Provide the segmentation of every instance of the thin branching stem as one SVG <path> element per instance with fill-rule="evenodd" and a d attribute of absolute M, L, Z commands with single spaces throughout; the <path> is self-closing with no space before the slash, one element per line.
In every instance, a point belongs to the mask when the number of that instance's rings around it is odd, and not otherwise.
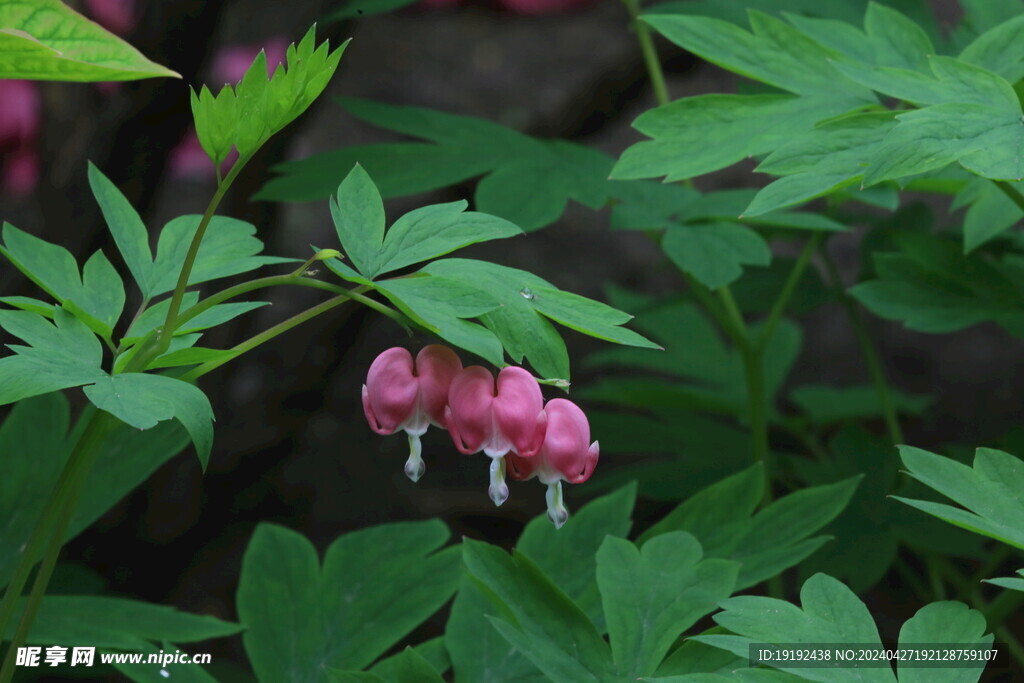
<path fill-rule="evenodd" d="M 832 285 L 835 289 L 856 337 L 870 377 L 876 391 L 890 440 L 895 446 L 905 443 L 903 434 L 884 369 L 874 343 L 867 329 L 857 303 L 846 292 L 835 260 L 825 247 L 818 249 Z"/>

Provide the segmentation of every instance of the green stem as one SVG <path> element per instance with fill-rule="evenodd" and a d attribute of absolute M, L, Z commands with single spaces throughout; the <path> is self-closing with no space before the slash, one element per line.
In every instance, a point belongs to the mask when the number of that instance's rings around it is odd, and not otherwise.
<path fill-rule="evenodd" d="M 232 355 L 225 358 L 205 363 L 194 368 L 179 378 L 184 381 L 194 382 L 200 377 L 248 351 L 253 349 L 283 333 L 351 299 L 348 295 L 340 295 L 315 306 L 292 317 L 237 345 L 231 349 Z"/>
<path fill-rule="evenodd" d="M 1008 181 L 993 181 L 999 189 L 1015 203 L 1022 210 L 1024 210 L 1024 196 L 1014 187 Z"/>
<path fill-rule="evenodd" d="M 233 166 L 222 182 L 220 182 L 207 208 L 202 217 L 188 250 L 173 293 L 165 321 L 157 340 L 156 346 L 158 355 L 166 351 L 169 346 L 178 322 L 177 318 L 199 248 L 209 224 L 219 204 L 248 159 L 240 158 Z"/>
<path fill-rule="evenodd" d="M 0 619 L 0 634 L 5 634 L 19 598 L 44 540 L 49 536 L 49 541 L 19 623 L 8 648 L 0 674 L 0 683 L 8 683 L 13 679 L 17 649 L 24 644 L 50 579 L 79 499 L 85 488 L 91 469 L 101 452 L 100 444 L 117 422 L 109 413 L 95 412 L 89 415 L 89 422 L 68 459 L 58 482 L 23 554 L 5 594 Z"/>
<path fill-rule="evenodd" d="M 930 591 L 911 566 L 902 558 L 897 558 L 895 564 L 897 570 L 920 601 L 927 603 L 932 601 L 933 597 Z"/>
<path fill-rule="evenodd" d="M 804 246 L 795 264 L 789 273 L 781 291 L 760 331 L 757 343 L 758 347 L 763 350 L 770 342 L 775 330 L 781 319 L 790 300 L 814 253 L 821 242 L 822 233 L 815 233 Z"/>
<path fill-rule="evenodd" d="M 694 296 L 705 312 L 714 319 L 714 320 L 727 336 L 731 340 L 739 346 L 739 342 L 736 336 L 732 319 L 726 316 L 722 306 L 715 298 L 710 290 L 690 275 L 684 271 L 680 272 L 687 284 L 689 290 Z"/>
<path fill-rule="evenodd" d="M 1024 646 L 1018 638 L 1013 633 L 1009 628 L 1003 627 L 998 627 L 994 632 L 998 640 L 1005 644 L 1011 656 L 1015 659 L 1022 665 L 1024 665 Z"/>
<path fill-rule="evenodd" d="M 399 312 L 363 294 L 369 288 L 362 286 L 349 290 L 337 285 L 293 274 L 272 276 L 257 279 L 227 288 L 208 297 L 182 312 L 177 316 L 177 325 L 179 326 L 221 303 L 253 291 L 270 287 L 287 285 L 311 287 L 347 297 L 370 308 L 395 321 L 408 332 L 413 324 L 410 320 Z M 160 354 L 152 333 L 139 342 L 139 350 L 122 372 L 143 371 L 153 359 Z"/>
<path fill-rule="evenodd" d="M 766 460 L 769 450 L 767 415 L 767 407 L 763 366 L 763 356 L 758 350 L 748 350 L 743 353 L 746 381 L 748 394 L 750 425 L 752 433 L 753 462 L 763 462 L 767 468 Z"/>
<path fill-rule="evenodd" d="M 729 326 L 726 330 L 732 338 L 741 351 L 746 352 L 752 349 L 749 340 L 749 334 L 741 313 L 728 286 L 726 286 L 717 290 L 719 298 L 724 310 L 726 320 Z"/>
<path fill-rule="evenodd" d="M 821 248 L 819 252 L 833 285 L 837 290 L 840 302 L 854 331 L 871 380 L 875 387 L 879 402 L 891 441 L 895 446 L 905 443 L 904 437 L 883 367 L 874 344 L 864 322 L 857 304 L 846 292 L 835 261 L 826 248 Z"/>
<path fill-rule="evenodd" d="M 924 558 L 933 596 L 935 600 L 943 601 L 947 599 L 946 591 L 939 568 L 938 558 L 931 556 Z"/>
<path fill-rule="evenodd" d="M 649 28 L 639 17 L 639 5 L 637 0 L 622 0 L 629 14 L 640 45 L 643 56 L 656 99 L 660 106 L 669 103 L 670 99 L 662 67 L 655 48 Z"/>
<path fill-rule="evenodd" d="M 985 614 L 987 623 L 990 628 L 995 628 L 1002 625 L 1005 620 L 1017 612 L 1024 600 L 1024 592 L 1011 590 L 1005 590 L 982 610 Z"/>
<path fill-rule="evenodd" d="M 973 578 L 974 583 L 979 583 L 985 579 L 991 578 L 992 574 L 1013 554 L 1013 550 L 1009 545 L 999 544 L 997 548 L 990 554 L 988 560 L 978 569 Z"/>

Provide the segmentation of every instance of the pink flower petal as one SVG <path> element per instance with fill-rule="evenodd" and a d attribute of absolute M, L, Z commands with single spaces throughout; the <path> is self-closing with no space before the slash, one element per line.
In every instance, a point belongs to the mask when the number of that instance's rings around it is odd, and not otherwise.
<path fill-rule="evenodd" d="M 456 375 L 450 386 L 446 414 L 446 423 L 457 449 L 464 454 L 478 453 L 491 440 L 494 430 L 493 425 L 492 406 L 494 399 L 494 377 L 487 369 L 480 366 L 471 366 L 464 369 Z"/>
<path fill-rule="evenodd" d="M 590 444 L 590 429 L 588 420 L 582 410 L 569 400 L 559 398 L 550 400 L 545 407 L 548 423 L 545 439 L 539 454 L 544 472 L 539 472 L 543 482 L 545 475 L 549 478 L 557 476 L 570 483 L 582 483 L 590 477 L 599 457 L 599 447 L 597 442 Z"/>
<path fill-rule="evenodd" d="M 376 358 L 369 369 L 363 397 L 364 410 L 371 428 L 379 434 L 391 434 L 403 425 L 415 411 L 419 389 L 417 380 L 413 373 L 414 364 L 411 354 L 404 348 L 394 347 L 383 352 Z"/>
<path fill-rule="evenodd" d="M 435 426 L 445 428 L 445 409 L 447 405 L 450 387 L 454 378 L 462 369 L 462 364 L 457 354 L 446 346 L 434 344 L 424 347 L 417 355 L 415 363 L 415 371 L 419 381 L 420 401 L 421 408 Z"/>
<path fill-rule="evenodd" d="M 517 453 L 524 457 L 530 457 L 536 454 L 540 447 L 544 437 L 543 397 L 537 380 L 527 371 L 520 367 L 505 367 L 499 374 L 497 380 L 497 396 L 494 401 L 493 409 L 495 420 L 502 433 L 514 446 Z"/>

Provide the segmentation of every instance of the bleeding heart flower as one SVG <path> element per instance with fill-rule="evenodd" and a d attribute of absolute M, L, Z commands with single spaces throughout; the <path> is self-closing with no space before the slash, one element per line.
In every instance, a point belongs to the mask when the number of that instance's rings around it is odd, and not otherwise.
<path fill-rule="evenodd" d="M 543 441 L 546 421 L 543 409 L 543 397 L 537 380 L 527 371 L 519 367 L 507 367 L 501 370 L 496 380 L 489 370 L 479 366 L 472 366 L 461 371 L 452 382 L 449 392 L 446 414 L 447 427 L 458 450 L 465 455 L 482 451 L 491 459 L 489 495 L 496 505 L 500 505 L 508 498 L 508 488 L 505 482 L 505 455 L 511 452 L 530 459 L 537 453 Z"/>
<path fill-rule="evenodd" d="M 399 347 L 389 349 L 380 354 L 371 365 L 362 392 L 362 400 L 365 414 L 371 428 L 379 434 L 388 435 L 400 430 L 407 432 L 411 453 L 403 470 L 414 483 L 424 474 L 425 467 L 421 457 L 420 436 L 426 432 L 430 424 L 444 428 L 446 403 L 452 380 L 462 368 L 461 360 L 450 348 L 439 345 L 429 345 L 421 350 L 414 361 L 409 351 Z"/>
<path fill-rule="evenodd" d="M 588 420 L 582 410 L 569 400 L 557 398 L 549 401 L 545 407 L 547 426 L 544 441 L 537 455 L 531 458 L 524 458 L 513 454 L 508 457 L 509 476 L 515 480 L 524 481 L 536 476 L 548 488 L 546 496 L 549 520 L 559 529 L 567 520 L 569 512 L 563 504 L 561 481 L 575 484 L 582 483 L 589 479 L 599 458 L 599 445 L 597 441 L 590 443 L 590 429 Z"/>

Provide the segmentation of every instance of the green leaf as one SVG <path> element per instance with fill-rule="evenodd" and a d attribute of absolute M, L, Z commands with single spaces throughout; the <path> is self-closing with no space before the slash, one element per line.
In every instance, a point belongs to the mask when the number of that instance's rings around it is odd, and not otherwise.
<path fill-rule="evenodd" d="M 848 292 L 875 314 L 887 319 L 901 320 L 908 329 L 933 333 L 954 331 L 988 320 L 999 322 L 1013 331 L 1012 325 L 1019 317 L 1024 295 L 1017 282 L 1019 276 L 1011 263 L 994 261 L 977 254 L 965 255 L 957 244 L 936 236 L 905 232 L 897 235 L 893 241 L 901 251 L 894 253 L 875 253 L 874 258 L 878 278 L 855 285 Z"/>
<path fill-rule="evenodd" d="M 356 164 L 337 188 L 337 195 L 330 200 L 331 213 L 340 242 L 352 262 L 361 273 L 371 278 L 379 271 L 379 253 L 383 243 L 385 227 L 385 215 L 382 199 L 373 182 L 362 166 Z"/>
<path fill-rule="evenodd" d="M 444 679 L 431 663 L 411 647 L 406 647 L 404 651 L 395 657 L 396 661 L 390 669 L 391 680 L 396 681 L 414 683 L 444 683 Z"/>
<path fill-rule="evenodd" d="M 989 70 L 998 74 L 1011 83 L 1015 83 L 1024 77 L 1024 46 L 1021 42 L 1021 38 L 1024 33 L 1024 16 L 1020 16 L 1020 4 L 1014 0 L 1012 9 L 1008 12 L 1005 20 L 990 28 L 965 47 L 959 56 L 960 60 Z M 977 7 L 983 6 L 988 10 L 992 9 L 996 3 L 989 1 L 982 4 L 974 3 Z"/>
<path fill-rule="evenodd" d="M 405 7 L 414 3 L 417 0 L 345 0 L 340 9 L 331 14 L 328 18 L 334 21 L 340 21 L 389 12 Z"/>
<path fill-rule="evenodd" d="M 935 643 L 964 644 L 982 646 L 992 645 L 993 639 L 991 635 L 985 636 L 986 620 L 984 615 L 959 602 L 943 601 L 929 604 L 922 608 L 910 619 L 904 623 L 899 635 L 899 647 L 911 648 L 915 643 L 933 647 Z M 950 669 L 926 669 L 914 666 L 907 662 L 900 661 L 897 665 L 899 683 L 973 683 L 980 678 L 986 662 L 964 662 L 964 666 Z"/>
<path fill-rule="evenodd" d="M 237 102 L 233 89 L 226 84 L 216 96 L 204 84 L 197 95 L 195 89 L 190 89 L 190 102 L 198 138 L 203 149 L 217 168 L 225 161 L 233 149 L 239 115 Z"/>
<path fill-rule="evenodd" d="M 393 271 L 415 263 L 435 258 L 475 243 L 514 236 L 523 233 L 520 229 L 504 219 L 477 212 L 465 212 L 468 202 L 458 201 L 453 203 L 426 206 L 412 211 L 399 218 L 389 229 L 378 256 L 379 268 L 373 275 Z"/>
<path fill-rule="evenodd" d="M 270 304 L 261 301 L 218 304 L 182 323 L 174 331 L 175 336 L 183 335 L 215 327 L 253 310 Z M 125 334 L 123 341 L 130 343 L 136 342 L 163 325 L 170 303 L 169 298 L 150 306 L 137 317 Z M 186 292 L 182 299 L 182 310 L 187 310 L 198 303 L 199 297 L 198 292 Z"/>
<path fill-rule="evenodd" d="M 59 393 L 18 401 L 0 427 L 0 452 L 33 456 L 10 458 L 0 482 L 0 515 L 6 521 L 0 536 L 0 584 L 5 584 L 18 560 L 73 445 L 73 440 L 68 437 L 69 408 L 67 400 Z M 177 423 L 166 423 L 144 433 L 122 424 L 108 435 L 102 446 L 101 453 L 83 493 L 68 532 L 69 540 L 91 524 L 160 466 L 185 448 L 189 440 Z"/>
<path fill-rule="evenodd" d="M 968 253 L 997 237 L 1019 222 L 1024 215 L 1024 211 L 994 183 L 977 177 L 974 182 L 967 185 L 957 197 L 957 202 L 966 201 L 969 205 L 964 217 L 963 232 L 964 252 Z M 1018 192 L 1024 191 L 1024 183 L 1010 183 L 1011 187 Z"/>
<path fill-rule="evenodd" d="M 675 14 L 707 16 L 729 21 L 736 24 L 745 25 L 748 20 L 748 9 L 754 9 L 777 16 L 793 14 L 829 17 L 847 22 L 859 21 L 863 14 L 863 1 L 822 4 L 813 0 L 746 0 L 741 4 L 722 3 L 715 0 L 675 0 L 657 4 L 652 7 L 652 14 Z"/>
<path fill-rule="evenodd" d="M 711 289 L 717 289 L 733 282 L 742 275 L 744 265 L 768 266 L 771 260 L 771 252 L 765 240 L 755 232 L 737 223 L 680 224 L 670 227 L 666 232 L 662 242 L 662 248 L 675 265 Z"/>
<path fill-rule="evenodd" d="M 199 248 L 189 279 L 190 286 L 251 271 L 264 265 L 295 262 L 295 259 L 265 256 L 259 256 L 264 244 L 255 235 L 256 227 L 249 223 L 228 217 L 214 216 L 211 220 Z M 169 221 L 160 233 L 153 273 L 153 286 L 145 295 L 150 298 L 172 291 L 175 287 L 188 250 L 201 220 L 200 215 L 184 215 Z"/>
<path fill-rule="evenodd" d="M 858 105 L 858 101 L 842 97 L 775 95 L 726 95 L 714 94 L 685 98 L 645 112 L 633 124 L 636 129 L 652 139 L 635 144 L 624 152 L 612 171 L 612 178 L 621 179 L 645 178 L 665 176 L 669 182 L 691 178 L 727 167 L 751 156 L 765 154 L 806 133 L 818 122 L 849 111 Z"/>
<path fill-rule="evenodd" d="M 614 661 L 621 670 L 639 676 L 653 674 L 676 639 L 699 619 L 716 609 L 717 603 L 731 596 L 739 568 L 738 563 L 722 560 L 702 560 L 701 545 L 691 534 L 673 532 L 658 536 L 645 543 L 641 550 L 625 539 L 607 538 L 597 553 L 597 577 L 609 630 Z"/>
<path fill-rule="evenodd" d="M 458 583 L 458 549 L 440 550 L 451 534 L 439 520 L 380 525 L 343 535 L 328 548 L 322 567 L 309 540 L 282 527 L 267 524 L 259 525 L 244 557 L 237 602 L 240 619 L 247 629 L 243 640 L 253 668 L 261 681 L 321 681 L 323 667 L 357 670 L 367 666 L 450 599 Z"/>
<path fill-rule="evenodd" d="M 778 599 L 753 596 L 732 597 L 721 604 L 723 611 L 714 616 L 715 622 L 737 635 L 694 635 L 693 640 L 727 650 L 745 658 L 751 643 L 827 643 L 834 648 L 846 644 L 882 649 L 882 645 L 874 622 L 866 607 L 851 590 L 835 579 L 823 574 L 817 574 L 806 581 L 801 590 L 802 608 Z M 927 605 L 902 627 L 899 648 L 913 647 L 914 643 L 941 643 L 948 648 L 958 645 L 989 646 L 992 636 L 984 636 L 984 618 L 960 603 L 941 602 Z M 896 678 L 890 668 L 818 668 L 814 669 L 786 667 L 780 662 L 775 668 L 803 676 L 807 671 L 814 671 L 816 680 L 828 683 L 853 680 L 883 683 L 894 683 Z M 981 670 L 901 668 L 899 681 L 945 681 L 960 683 L 974 683 L 980 676 Z"/>
<path fill-rule="evenodd" d="M 1024 144 L 1024 125 L 1019 102 L 997 106 L 956 102 L 936 105 L 898 115 L 898 124 L 874 151 L 873 158 L 864 178 L 864 185 L 870 185 L 889 179 L 897 179 L 939 169 L 955 161 L 972 173 L 991 179 L 1020 181 L 1024 175 L 1024 159 L 1019 158 L 1016 151 Z"/>
<path fill-rule="evenodd" d="M 510 680 L 534 683 L 542 683 L 549 680 L 518 650 L 510 646 L 508 642 L 488 621 L 488 617 L 493 615 L 512 616 L 496 607 L 493 600 L 468 576 L 464 576 L 453 604 L 445 630 L 445 644 L 450 654 L 457 683 L 504 683 Z"/>
<path fill-rule="evenodd" d="M 985 582 L 1012 590 L 1024 592 L 1024 578 L 1009 577 L 1005 578 L 986 579 Z M 1018 570 L 1018 574 L 1022 577 L 1024 577 L 1024 569 Z"/>
<path fill-rule="evenodd" d="M 610 223 L 613 229 L 655 230 L 667 227 L 677 215 L 686 210 L 689 205 L 701 196 L 695 189 L 680 184 L 630 180 L 611 182 L 611 191 L 614 201 L 611 212 Z"/>
<path fill-rule="evenodd" d="M 645 14 L 642 19 L 670 41 L 710 62 L 733 72 L 794 93 L 811 96 L 842 93 L 854 103 L 873 103 L 876 99 L 868 92 L 847 79 L 831 64 L 837 53 L 821 45 L 791 26 L 764 13 L 750 10 L 749 19 L 752 31 L 747 31 L 731 23 L 707 17 Z M 845 105 L 839 112 L 849 110 L 853 106 Z"/>
<path fill-rule="evenodd" d="M 21 231 L 6 222 L 3 226 L 4 245 L 0 247 L 0 252 L 19 270 L 82 320 L 91 330 L 109 340 L 113 333 L 113 328 L 123 310 L 125 295 L 121 279 L 101 251 L 97 251 L 86 263 L 80 276 L 75 258 L 64 248 L 47 242 Z"/>
<path fill-rule="evenodd" d="M 585 612 L 602 633 L 604 620 L 595 578 L 595 554 L 606 536 L 626 537 L 632 524 L 630 518 L 636 495 L 636 487 L 630 484 L 583 507 L 572 515 L 564 527 L 556 530 L 543 515 L 536 517 L 526 526 L 516 546 L 517 552 L 531 559 L 543 573 Z M 446 630 L 446 644 L 452 656 L 457 681 L 473 683 L 496 683 L 507 681 L 545 680 L 535 667 L 519 652 L 510 648 L 507 642 L 486 620 L 488 614 L 496 614 L 493 604 L 473 582 L 466 580 L 459 589 Z"/>
<path fill-rule="evenodd" d="M 900 455 L 911 476 L 963 506 L 966 510 L 932 502 L 896 497 L 896 499 L 957 526 L 990 537 L 1019 548 L 1024 549 L 1024 474 L 1024 461 L 1004 452 L 986 448 L 977 448 L 973 468 L 945 457 L 907 446 L 900 446 Z"/>
<path fill-rule="evenodd" d="M 800 564 L 799 574 L 804 579 L 821 572 L 840 579 L 859 594 L 868 590 L 883 579 L 896 559 L 901 539 L 908 536 L 920 542 L 933 533 L 907 525 L 908 514 L 887 500 L 899 476 L 891 442 L 870 433 L 859 425 L 845 425 L 825 445 L 830 458 L 814 461 L 805 458 L 793 459 L 793 468 L 802 484 L 808 486 L 826 485 L 852 476 L 864 476 L 848 505 L 823 531 L 835 539 L 829 544 L 827 552 L 817 553 Z M 951 545 L 947 543 L 943 552 L 953 552 Z"/>
<path fill-rule="evenodd" d="M 180 78 L 179 74 L 148 60 L 133 47 L 57 0 L 7 0 L 0 8 L 0 76 L 6 79 L 56 80 L 61 81 L 119 81 L 168 76 Z"/>
<path fill-rule="evenodd" d="M 494 365 L 501 365 L 503 360 L 502 344 L 492 332 L 478 324 L 469 322 L 464 319 L 482 316 L 500 305 L 489 294 L 460 281 L 444 277 L 428 276 L 390 280 L 375 283 L 375 287 L 397 307 L 417 323 L 451 343 L 478 355 Z"/>
<path fill-rule="evenodd" d="M 640 541 L 646 541 L 663 534 L 681 530 L 691 533 L 701 542 L 706 556 L 730 559 L 742 563 L 736 586 L 737 591 L 748 588 L 796 564 L 811 554 L 826 541 L 826 537 L 810 537 L 833 519 L 847 506 L 860 478 L 855 477 L 833 484 L 803 489 L 778 500 L 751 516 L 763 493 L 764 473 L 758 465 L 749 469 L 725 479 L 692 497 L 641 536 Z"/>
<path fill-rule="evenodd" d="M 928 56 L 936 52 L 927 34 L 918 24 L 899 12 L 878 2 L 869 2 L 865 16 L 864 24 L 870 45 L 874 50 L 876 63 L 912 69 L 922 69 L 927 63 Z"/>
<path fill-rule="evenodd" d="M 226 360 L 237 356 L 239 352 L 228 349 L 224 350 L 199 347 L 188 347 L 169 352 L 156 358 L 148 365 L 146 369 L 155 369 L 198 365 L 203 363 Z"/>
<path fill-rule="evenodd" d="M 338 101 L 355 117 L 392 131 L 430 141 L 380 144 L 350 147 L 283 164 L 275 168 L 285 175 L 269 181 L 256 196 L 266 200 L 306 201 L 324 198 L 334 192 L 338 182 L 359 162 L 377 182 L 382 197 L 387 198 L 432 191 L 484 175 L 475 192 L 475 210 L 501 217 L 528 231 L 556 222 L 571 199 L 597 210 L 607 201 L 612 161 L 606 155 L 578 144 L 557 140 L 539 140 L 486 120 L 411 107 L 400 107 L 345 97 Z"/>
<path fill-rule="evenodd" d="M 590 336 L 626 345 L 653 348 L 658 346 L 640 335 L 620 326 L 630 319 L 629 315 L 604 304 L 559 290 L 550 283 L 528 272 L 477 260 L 459 259 L 442 259 L 429 264 L 421 270 L 434 276 L 458 281 L 482 291 L 491 296 L 499 305 L 480 320 L 499 339 L 511 358 L 518 364 L 525 357 L 539 374 L 546 378 L 569 378 L 569 365 L 564 343 L 549 321 L 554 321 Z"/>
<path fill-rule="evenodd" d="M 438 674 L 446 672 L 451 666 L 451 661 L 445 645 L 445 640 L 444 636 L 439 636 L 392 656 L 380 661 L 371 668 L 372 672 L 386 679 L 414 679 L 408 672 L 411 667 L 418 667 L 422 669 L 422 662 L 426 662 L 431 669 Z M 411 650 L 414 656 L 415 663 L 411 662 L 407 653 Z M 424 673 L 429 673 L 423 668 Z"/>
<path fill-rule="evenodd" d="M 1014 108 L 1019 106 L 1011 84 L 997 74 L 953 58 L 930 55 L 924 66 L 928 71 L 913 71 L 902 68 L 881 67 L 860 63 L 843 63 L 836 66 L 848 77 L 882 94 L 919 105 L 934 105 L 952 103 L 966 103 Z"/>
<path fill-rule="evenodd" d="M 613 490 L 629 482 L 637 481 L 642 496 L 660 501 L 676 502 L 746 465 L 749 461 L 750 439 L 749 433 L 720 421 L 665 407 L 657 416 L 636 415 L 626 412 L 588 409 L 587 414 L 594 434 L 599 434 L 602 453 L 609 457 L 588 483 L 588 491 L 594 494 Z"/>
<path fill-rule="evenodd" d="M 697 537 L 701 544 L 704 553 L 710 556 L 725 556 L 736 548 L 737 538 L 743 535 L 749 526 L 751 517 L 762 500 L 766 483 L 763 464 L 755 464 L 700 491 L 678 506 L 639 536 L 638 541 L 641 545 L 661 534 L 685 530 Z"/>
<path fill-rule="evenodd" d="M 139 286 L 144 298 L 149 298 L 153 285 L 153 259 L 147 229 L 136 211 L 113 183 L 94 165 L 90 162 L 88 166 L 88 178 L 94 196 L 101 209 L 108 227 L 128 267 Z"/>
<path fill-rule="evenodd" d="M 220 165 L 234 145 L 244 161 L 250 157 L 272 136 L 304 112 L 321 93 L 333 75 L 347 42 L 331 53 L 328 40 L 315 47 L 315 25 L 306 34 L 298 45 L 290 45 L 286 53 L 286 65 L 279 65 L 268 79 L 266 55 L 261 51 L 235 88 L 225 85 L 216 97 L 204 86 L 197 95 L 193 89 L 191 95 L 191 105 L 200 143 L 215 165 Z"/>
<path fill-rule="evenodd" d="M 636 485 L 630 484 L 613 493 L 594 500 L 570 516 L 569 521 L 560 529 L 555 529 L 545 515 L 536 516 L 522 532 L 515 549 L 531 559 L 543 573 L 585 612 L 590 620 L 603 632 L 604 622 L 600 599 L 595 582 L 595 555 L 606 537 L 626 537 L 631 527 L 631 516 L 636 497 Z"/>
<path fill-rule="evenodd" d="M 518 227 L 500 218 L 477 212 L 466 212 L 467 202 L 461 201 L 422 207 L 399 217 L 384 236 L 385 217 L 382 200 L 374 183 L 358 163 L 339 187 L 337 198 L 331 197 L 331 211 L 339 238 L 351 260 L 363 275 L 370 278 L 446 254 L 474 243 L 514 236 L 522 232 Z"/>
<path fill-rule="evenodd" d="M 758 166 L 757 171 L 782 177 L 761 190 L 743 213 L 746 217 L 756 216 L 801 203 L 844 187 L 862 176 L 866 165 L 881 145 L 886 135 L 896 125 L 891 112 L 853 115 L 824 123 L 775 150 Z"/>
<path fill-rule="evenodd" d="M 216 679 L 203 668 L 191 663 L 185 663 L 162 665 L 158 668 L 149 663 L 132 664 L 120 663 L 113 663 L 112 667 L 129 679 L 138 683 L 163 683 L 169 678 L 177 683 L 218 683 Z M 142 654 L 156 657 L 153 662 L 160 661 L 159 657 L 172 652 L 176 652 L 182 649 L 172 643 L 165 641 L 158 647 L 145 641 L 140 646 L 132 649 Z M 194 651 L 195 655 L 202 651 Z"/>
<path fill-rule="evenodd" d="M 70 646 L 85 643 L 99 647 L 135 650 L 140 642 L 170 640 L 176 642 L 193 642 L 232 635 L 242 630 L 240 625 L 222 621 L 211 616 L 188 614 L 169 607 L 117 597 L 48 595 L 44 598 L 28 636 L 27 643 Z M 13 623 L 9 631 L 13 632 Z"/>
<path fill-rule="evenodd" d="M 821 424 L 827 424 L 882 416 L 884 412 L 875 386 L 865 385 L 839 388 L 813 385 L 806 385 L 794 389 L 790 395 L 790 399 L 811 421 Z M 918 415 L 933 403 L 933 398 L 925 395 L 912 395 L 890 390 L 890 396 L 894 409 L 901 414 Z"/>
<path fill-rule="evenodd" d="M 10 345 L 15 355 L 0 359 L 0 405 L 16 402 L 24 398 L 91 383 L 108 377 L 101 368 L 102 348 L 98 340 L 84 324 L 65 310 L 57 309 L 53 323 L 40 315 L 25 311 L 0 311 L 0 327 L 31 346 Z"/>
<path fill-rule="evenodd" d="M 555 680 L 592 681 L 604 680 L 612 673 L 610 652 L 606 643 L 583 612 L 526 557 L 518 553 L 511 557 L 499 548 L 468 539 L 463 542 L 463 563 L 469 575 L 488 590 L 514 621 L 505 618 L 491 617 L 493 627 L 548 677 Z"/>
<path fill-rule="evenodd" d="M 213 413 L 209 401 L 203 392 L 194 385 L 165 376 L 136 373 L 128 373 L 100 378 L 84 390 L 86 395 L 94 405 L 137 429 L 145 430 L 156 426 L 158 422 L 176 418 L 188 432 L 194 444 L 201 464 L 205 471 L 213 441 Z"/>
<path fill-rule="evenodd" d="M 35 313 L 51 319 L 53 319 L 58 308 L 57 306 L 30 297 L 16 296 L 9 296 L 5 297 L 0 297 L 0 303 L 2 303 L 18 309 Z"/>
<path fill-rule="evenodd" d="M 724 342 L 713 324 L 694 304 L 676 299 L 652 302 L 637 314 L 636 326 L 639 330 L 667 348 L 662 353 L 633 349 L 608 349 L 592 354 L 587 360 L 594 365 L 639 369 L 668 374 L 683 381 L 671 382 L 613 378 L 602 380 L 585 391 L 586 396 L 645 410 L 662 409 L 669 406 L 695 408 L 721 413 L 745 415 L 748 408 L 742 358 L 739 351 Z M 775 396 L 799 354 L 801 335 L 799 328 L 783 319 L 765 349 L 766 394 L 770 399 Z M 774 403 L 770 403 L 770 419 L 777 419 Z M 686 338 L 687 344 L 676 343 L 681 338 Z"/>
<path fill-rule="evenodd" d="M 655 680 L 660 680 L 666 677 L 711 674 L 721 673 L 725 677 L 747 666 L 749 659 L 736 657 L 730 653 L 687 638 L 683 644 L 675 649 L 658 667 Z M 720 627 L 714 627 L 699 635 L 719 634 L 727 632 Z M 689 682 L 696 679 L 691 677 L 682 679 Z"/>

